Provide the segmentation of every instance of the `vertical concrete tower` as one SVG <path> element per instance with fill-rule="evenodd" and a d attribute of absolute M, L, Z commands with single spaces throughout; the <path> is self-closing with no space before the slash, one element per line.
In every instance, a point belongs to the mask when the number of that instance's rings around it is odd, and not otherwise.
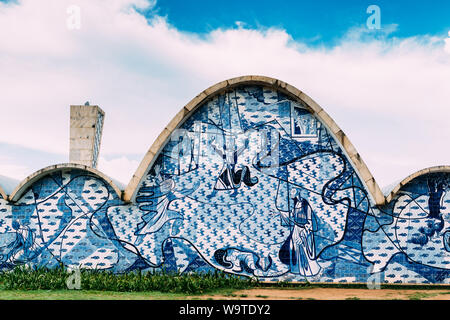
<path fill-rule="evenodd" d="M 85 165 L 91 167 L 96 168 L 99 153 L 104 119 L 105 114 L 103 110 L 97 106 L 92 106 L 87 103 L 84 105 L 70 105 L 70 145 L 69 162 Z"/>

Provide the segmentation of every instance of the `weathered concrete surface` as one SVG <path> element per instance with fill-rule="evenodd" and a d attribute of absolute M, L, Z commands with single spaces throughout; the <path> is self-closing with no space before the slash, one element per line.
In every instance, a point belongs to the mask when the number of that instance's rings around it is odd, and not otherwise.
<path fill-rule="evenodd" d="M 168 141 L 172 132 L 177 128 L 200 106 L 207 100 L 221 92 L 240 85 L 247 85 L 251 84 L 260 85 L 279 90 L 283 92 L 290 97 L 305 104 L 310 110 L 331 132 L 337 139 L 353 163 L 354 167 L 369 191 L 374 203 L 378 205 L 384 204 L 386 200 L 379 186 L 371 173 L 351 142 L 345 134 L 328 114 L 312 99 L 304 93 L 288 83 L 270 77 L 255 75 L 248 75 L 229 79 L 218 83 L 206 89 L 195 97 L 185 106 L 181 110 L 164 129 L 152 145 L 146 154 L 132 178 L 124 192 L 124 201 L 133 201 L 138 187 L 147 173 L 153 162 L 157 157 L 160 151 Z"/>
<path fill-rule="evenodd" d="M 102 109 L 97 106 L 81 105 L 70 105 L 70 143 L 69 162 L 83 165 L 95 168 L 97 165 L 98 156 L 100 149 L 102 131 L 105 113 Z"/>

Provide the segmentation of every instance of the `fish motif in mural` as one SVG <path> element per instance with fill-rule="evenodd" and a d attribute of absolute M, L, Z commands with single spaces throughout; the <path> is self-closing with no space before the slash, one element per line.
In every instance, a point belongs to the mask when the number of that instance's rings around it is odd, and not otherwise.
<path fill-rule="evenodd" d="M 366 282 L 376 273 L 383 282 L 450 283 L 450 174 L 426 174 L 405 184 L 392 202 L 384 206 L 375 206 L 348 158 L 327 128 L 299 101 L 288 98 L 281 92 L 264 87 L 247 85 L 233 88 L 212 97 L 190 115 L 162 149 L 140 184 L 133 202 L 125 204 L 103 179 L 83 170 L 71 169 L 46 175 L 34 182 L 14 205 L 0 198 L 0 269 L 7 270 L 23 264 L 53 267 L 60 265 L 124 272 L 137 269 L 185 272 L 203 272 L 219 269 L 227 272 L 269 280 L 336 282 Z"/>
<path fill-rule="evenodd" d="M 394 201 L 392 213 L 380 212 L 375 218 L 379 223 L 378 230 L 365 230 L 363 240 L 363 250 L 365 255 L 374 265 L 374 272 L 384 271 L 395 256 L 402 255 L 406 257 L 407 261 L 416 263 L 417 265 L 437 268 L 441 270 L 450 269 L 449 233 L 450 229 L 450 198 L 449 179 L 437 179 L 431 176 L 423 179 L 420 183 L 413 184 L 406 190 L 400 193 Z"/>
<path fill-rule="evenodd" d="M 292 114 L 307 117 L 309 126 L 315 126 L 309 112 L 291 112 L 294 107 L 283 96 L 279 102 L 270 97 L 268 107 L 259 99 L 257 104 L 252 102 L 253 89 L 248 91 L 244 89 L 231 93 L 238 105 L 227 103 L 227 97 L 219 97 L 198 110 L 191 121 L 186 123 L 182 129 L 187 131 L 183 136 L 191 139 L 188 147 L 180 151 L 180 144 L 166 145 L 135 197 L 140 209 L 129 206 L 109 208 L 108 216 L 119 238 L 125 240 L 128 248 L 138 254 L 153 267 L 175 267 L 179 271 L 183 271 L 195 260 L 201 259 L 209 266 L 240 274 L 271 278 L 291 274 L 300 278 L 317 276 L 330 262 L 320 259 L 321 252 L 339 242 L 344 236 L 346 216 L 352 201 L 342 200 L 356 197 L 352 188 L 338 188 L 349 184 L 349 179 L 354 173 L 341 154 L 336 144 L 330 145 L 330 137 L 318 143 L 305 142 L 298 132 L 292 138 Z M 176 154 L 181 154 L 187 159 L 195 159 L 196 169 L 180 172 L 177 168 Z M 253 108 L 258 108 L 258 115 L 266 113 L 265 121 L 253 117 Z M 185 251 L 196 252 L 189 258 Z M 197 157 L 193 150 L 200 150 Z M 125 222 L 130 228 L 123 228 Z M 170 253 L 165 251 L 169 245 Z M 315 130 L 316 139 L 319 133 Z M 195 132 L 201 132 L 200 137 Z"/>

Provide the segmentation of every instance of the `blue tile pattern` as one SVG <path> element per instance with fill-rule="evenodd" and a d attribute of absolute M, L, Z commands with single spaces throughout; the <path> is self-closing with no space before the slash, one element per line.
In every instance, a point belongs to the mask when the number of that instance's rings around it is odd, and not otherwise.
<path fill-rule="evenodd" d="M 92 167 L 95 168 L 97 167 L 98 157 L 100 150 L 101 137 L 103 128 L 104 115 L 103 114 L 99 112 L 98 114 L 96 123 L 95 128 L 96 128 L 95 132 L 94 143 L 93 154 L 93 158 Z"/>
<path fill-rule="evenodd" d="M 32 185 L 14 206 L 0 199 L 0 267 L 5 270 L 21 264 L 55 266 L 61 263 L 71 267 L 106 269 L 116 272 L 163 269 L 181 272 L 206 272 L 216 269 L 269 281 L 366 282 L 375 276 L 383 282 L 402 283 L 449 283 L 450 261 L 450 174 L 430 174 L 418 177 L 405 186 L 389 205 L 376 207 L 344 152 L 324 125 L 310 113 L 305 106 L 272 89 L 259 86 L 241 86 L 212 97 L 195 111 L 172 136 L 159 155 L 139 187 L 134 203 L 123 203 L 102 179 L 90 173 L 78 170 L 62 171 L 43 177 Z"/>

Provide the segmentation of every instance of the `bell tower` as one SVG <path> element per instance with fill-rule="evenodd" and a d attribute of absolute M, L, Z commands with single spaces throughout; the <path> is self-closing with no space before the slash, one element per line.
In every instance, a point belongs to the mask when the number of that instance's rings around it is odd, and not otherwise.
<path fill-rule="evenodd" d="M 98 156 L 100 151 L 101 138 L 105 114 L 102 109 L 95 105 L 90 106 L 88 102 L 84 105 L 70 105 L 70 143 L 69 162 L 85 165 L 93 168 L 97 167 Z"/>

